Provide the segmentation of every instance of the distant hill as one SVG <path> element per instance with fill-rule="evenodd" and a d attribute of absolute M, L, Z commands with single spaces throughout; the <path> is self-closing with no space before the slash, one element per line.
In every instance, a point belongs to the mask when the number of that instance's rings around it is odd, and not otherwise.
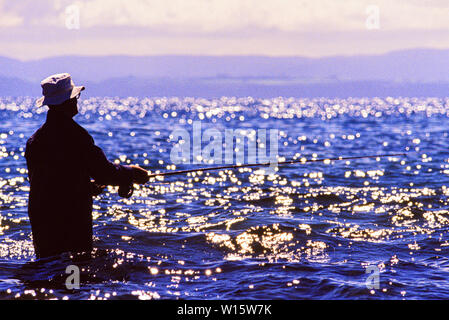
<path fill-rule="evenodd" d="M 40 95 L 39 82 L 48 75 L 61 72 L 70 72 L 76 83 L 88 84 L 87 95 L 111 95 L 164 96 L 168 95 L 209 97 L 225 95 L 294 96 L 368 96 L 400 95 L 419 96 L 425 95 L 438 96 L 449 96 L 449 50 L 423 49 L 416 49 L 393 52 L 381 55 L 341 56 L 318 58 L 291 57 L 239 56 L 147 56 L 143 57 L 123 56 L 63 56 L 24 62 L 10 58 L 0 57 L 0 95 Z"/>

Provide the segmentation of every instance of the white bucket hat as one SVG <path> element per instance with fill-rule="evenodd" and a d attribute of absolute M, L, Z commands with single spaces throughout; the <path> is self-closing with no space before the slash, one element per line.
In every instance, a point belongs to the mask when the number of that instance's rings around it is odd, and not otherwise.
<path fill-rule="evenodd" d="M 42 92 L 43 96 L 36 101 L 37 108 L 43 105 L 57 105 L 62 103 L 77 96 L 77 95 L 86 88 L 83 86 L 75 86 L 71 78 L 70 74 L 66 73 L 61 73 L 50 76 L 41 81 Z"/>

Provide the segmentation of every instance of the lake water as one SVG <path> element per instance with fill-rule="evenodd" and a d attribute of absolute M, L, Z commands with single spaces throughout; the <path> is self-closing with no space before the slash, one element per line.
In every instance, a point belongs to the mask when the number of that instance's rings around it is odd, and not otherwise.
<path fill-rule="evenodd" d="M 195 98 L 92 98 L 79 100 L 80 113 L 74 119 L 89 131 L 111 161 L 138 164 L 152 172 L 197 168 L 208 164 L 191 164 L 173 165 L 169 155 L 176 141 L 169 136 L 176 127 L 192 132 L 193 121 L 200 121 L 203 129 L 212 128 L 224 133 L 226 129 L 277 129 L 279 133 L 279 156 L 287 159 L 344 157 L 407 152 L 405 156 L 280 166 L 278 171 L 268 174 L 259 168 L 217 171 L 200 174 L 185 174 L 156 179 L 136 189 L 131 199 L 120 198 L 112 186 L 94 201 L 94 251 L 91 259 L 72 260 L 68 254 L 41 261 L 35 261 L 27 209 L 28 184 L 24 150 L 26 141 L 45 120 L 46 108 L 35 109 L 32 98 L 4 98 L 0 100 L 0 299 L 244 299 L 384 299 L 449 298 L 449 213 L 448 209 L 449 179 L 448 127 L 449 99 L 417 98 L 361 99 L 291 99 L 225 98 L 210 100 Z M 67 290 L 64 285 L 66 266 L 75 263 L 81 270 L 80 290 Z"/>

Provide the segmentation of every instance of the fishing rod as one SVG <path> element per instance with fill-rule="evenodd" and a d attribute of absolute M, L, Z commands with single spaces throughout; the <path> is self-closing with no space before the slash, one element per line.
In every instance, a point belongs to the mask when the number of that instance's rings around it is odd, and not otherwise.
<path fill-rule="evenodd" d="M 299 163 L 322 162 L 330 161 L 351 160 L 360 159 L 379 158 L 384 157 L 403 156 L 407 155 L 404 153 L 398 153 L 394 154 L 374 155 L 362 156 L 340 157 L 331 158 L 311 159 L 307 159 L 291 160 L 274 163 L 268 162 L 264 163 L 260 163 L 244 164 L 213 167 L 200 168 L 194 169 L 173 171 L 169 172 L 157 173 L 153 173 L 148 175 L 149 178 L 161 176 L 166 176 L 177 175 L 195 172 L 199 172 L 219 170 L 226 169 L 233 169 L 249 167 L 254 167 L 261 166 L 259 167 L 269 166 L 273 164 L 277 165 L 285 165 Z"/>
<path fill-rule="evenodd" d="M 232 165 L 213 167 L 200 168 L 194 169 L 173 171 L 169 172 L 147 174 L 149 178 L 177 175 L 195 172 L 201 172 L 218 170 L 227 169 L 233 169 L 249 167 L 260 167 L 269 166 L 275 164 L 276 166 L 300 163 L 320 162 L 363 159 L 376 158 L 399 156 L 406 156 L 406 153 L 396 153 L 394 154 L 372 155 L 362 156 L 340 157 L 329 158 L 313 159 L 304 159 L 304 158 L 297 160 L 292 159 L 292 160 L 285 161 L 273 163 L 269 162 L 263 163 L 241 164 L 237 165 Z M 118 191 L 120 196 L 125 198 L 129 198 L 133 194 L 134 188 L 132 184 L 128 186 L 121 186 Z"/>

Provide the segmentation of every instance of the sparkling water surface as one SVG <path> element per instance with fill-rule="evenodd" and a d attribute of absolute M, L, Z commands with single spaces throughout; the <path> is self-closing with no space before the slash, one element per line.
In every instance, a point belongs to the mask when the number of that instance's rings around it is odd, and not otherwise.
<path fill-rule="evenodd" d="M 34 98 L 4 98 L 0 99 L 0 299 L 326 299 L 449 299 L 449 216 L 447 196 L 449 192 L 448 133 L 449 99 L 421 98 L 355 99 L 222 98 L 213 100 L 194 98 L 89 98 L 79 100 L 80 112 L 74 119 L 89 131 L 111 161 L 124 164 L 138 164 L 152 172 L 204 167 L 209 164 L 172 164 L 170 152 L 177 141 L 171 134 L 176 127 L 192 131 L 193 121 L 200 121 L 203 128 L 214 128 L 223 133 L 226 129 L 260 129 L 279 129 L 279 155 L 282 159 L 323 158 L 385 154 L 407 152 L 406 156 L 281 166 L 276 173 L 266 174 L 259 168 L 225 170 L 152 179 L 147 185 L 137 187 L 131 199 L 119 198 L 116 187 L 110 187 L 94 200 L 94 251 L 91 258 L 84 257 L 73 259 L 67 254 L 41 261 L 35 259 L 27 210 L 29 188 L 24 151 L 26 141 L 45 120 L 46 108 L 33 108 Z M 74 263 L 81 268 L 81 289 L 68 291 L 65 286 L 65 267 Z M 372 267 L 379 271 L 379 288 L 367 288 L 366 283 Z"/>

